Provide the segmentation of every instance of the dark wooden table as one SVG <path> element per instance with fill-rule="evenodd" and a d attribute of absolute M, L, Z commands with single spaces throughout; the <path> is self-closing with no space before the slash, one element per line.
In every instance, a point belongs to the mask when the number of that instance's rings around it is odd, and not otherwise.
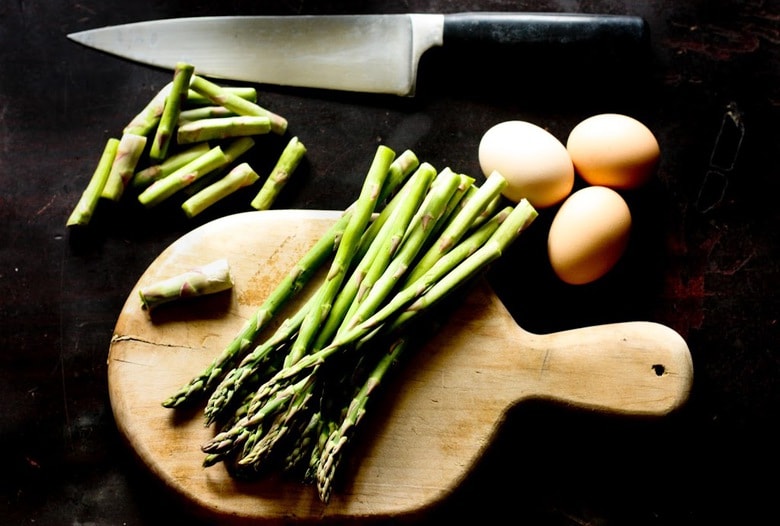
<path fill-rule="evenodd" d="M 499 64 L 489 56 L 473 65 L 438 50 L 425 57 L 419 95 L 413 99 L 259 87 L 264 104 L 289 118 L 290 128 L 309 148 L 306 163 L 275 205 L 281 208 L 340 208 L 351 202 L 377 143 L 415 151 L 421 159 L 479 176 L 478 141 L 488 127 L 509 118 L 533 121 L 564 139 L 573 125 L 592 114 L 610 111 L 632 114 L 656 132 L 664 153 L 654 183 L 630 197 L 637 225 L 625 260 L 605 279 L 586 287 L 566 287 L 553 279 L 544 259 L 544 230 L 552 213 L 543 214 L 521 244 L 491 271 L 497 290 L 525 329 L 542 332 L 601 322 L 646 319 L 670 325 L 686 338 L 694 359 L 695 380 L 689 403 L 668 418 L 646 420 L 589 413 L 541 401 L 520 405 L 509 412 L 490 450 L 455 495 L 421 521 L 503 519 L 498 523 L 560 525 L 768 524 L 776 519 L 779 382 L 778 316 L 780 148 L 780 11 L 776 2 L 697 1 L 619 2 L 324 2 L 162 1 L 88 2 L 3 2 L 0 6 L 0 446 L 4 456 L 0 488 L 0 523 L 134 525 L 180 522 L 192 516 L 136 462 L 116 431 L 107 395 L 106 356 L 115 320 L 133 284 L 161 250 L 187 231 L 216 217 L 248 209 L 246 197 L 227 201 L 190 221 L 170 209 L 147 215 L 132 207 L 107 208 L 87 239 L 74 239 L 64 223 L 92 172 L 103 147 L 170 77 L 170 73 L 113 58 L 68 41 L 66 33 L 117 23 L 185 15 L 498 10 L 611 12 L 644 16 L 652 31 L 652 56 L 643 62 L 578 64 L 527 57 Z"/>

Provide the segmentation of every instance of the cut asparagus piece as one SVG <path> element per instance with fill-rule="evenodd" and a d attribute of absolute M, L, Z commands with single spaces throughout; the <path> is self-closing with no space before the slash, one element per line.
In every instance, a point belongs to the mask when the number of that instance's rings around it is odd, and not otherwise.
<path fill-rule="evenodd" d="M 178 144 L 188 144 L 210 140 L 267 134 L 271 129 L 271 120 L 266 116 L 233 116 L 207 119 L 203 119 L 179 125 L 176 136 Z"/>
<path fill-rule="evenodd" d="M 228 172 L 223 178 L 208 186 L 185 201 L 181 206 L 188 218 L 193 218 L 211 205 L 232 194 L 244 187 L 249 186 L 259 179 L 258 175 L 251 167 L 248 163 L 241 163 Z"/>
<path fill-rule="evenodd" d="M 150 311 L 163 304 L 182 299 L 212 294 L 232 288 L 233 283 L 228 262 L 224 259 L 219 259 L 209 263 L 192 269 L 183 273 L 153 283 L 140 288 L 139 293 L 143 309 Z"/>
<path fill-rule="evenodd" d="M 239 115 L 248 116 L 265 116 L 269 118 L 271 122 L 271 128 L 273 132 L 280 135 L 285 133 L 288 124 L 286 119 L 264 108 L 253 102 L 247 100 L 213 83 L 198 75 L 193 75 L 190 87 L 195 91 L 208 99 L 214 104 L 224 106 Z"/>
<path fill-rule="evenodd" d="M 324 503 L 329 502 L 334 481 L 348 444 L 351 442 L 357 428 L 366 412 L 366 407 L 371 396 L 378 388 L 388 371 L 408 345 L 408 340 L 401 338 L 391 345 L 390 350 L 384 353 L 348 406 L 345 416 L 339 426 L 332 431 L 326 440 L 316 464 L 315 480 L 319 498 Z"/>
<path fill-rule="evenodd" d="M 204 119 L 228 117 L 236 116 L 236 113 L 222 106 L 204 106 L 183 110 L 180 112 L 178 122 L 179 126 L 186 123 Z"/>
<path fill-rule="evenodd" d="M 210 172 L 186 187 L 183 192 L 188 198 L 193 196 L 208 186 L 214 183 L 225 175 L 231 165 L 241 156 L 249 150 L 255 145 L 255 140 L 251 137 L 246 136 L 234 139 L 223 147 L 223 152 L 226 158 L 225 164 Z"/>
<path fill-rule="evenodd" d="M 319 291 L 320 304 L 308 312 L 285 364 L 294 363 L 302 356 L 308 352 L 321 325 L 327 317 L 351 264 L 352 259 L 374 211 L 383 185 L 395 156 L 394 152 L 388 147 L 380 145 L 377 149 L 375 155 L 365 179 L 353 213 L 346 227 L 326 278 Z"/>
<path fill-rule="evenodd" d="M 123 130 L 123 134 L 129 134 L 146 136 L 150 136 L 158 124 L 163 112 L 167 96 L 173 86 L 173 82 L 169 82 L 160 90 L 155 95 L 139 113 L 127 124 Z"/>
<path fill-rule="evenodd" d="M 147 140 L 146 136 L 131 134 L 123 134 L 119 142 L 116 154 L 113 161 L 108 177 L 101 194 L 102 197 L 113 201 L 119 201 L 121 198 L 127 185 L 132 178 L 138 163 L 146 146 Z"/>
<path fill-rule="evenodd" d="M 220 146 L 216 146 L 207 152 L 168 176 L 155 182 L 143 191 L 138 197 L 139 202 L 147 207 L 155 206 L 208 173 L 226 164 L 228 160 Z"/>
<path fill-rule="evenodd" d="M 119 146 L 119 139 L 113 138 L 109 138 L 107 141 L 97 166 L 87 186 L 81 195 L 79 200 L 73 210 L 67 221 L 67 226 L 82 225 L 87 225 L 90 221 L 93 215 L 107 180 L 115 157 Z"/>
<path fill-rule="evenodd" d="M 258 210 L 266 210 L 271 208 L 278 195 L 287 183 L 292 174 L 302 160 L 307 148 L 299 141 L 298 137 L 293 137 L 288 143 L 281 154 L 279 159 L 268 177 L 263 184 L 260 190 L 251 202 L 251 206 Z"/>
<path fill-rule="evenodd" d="M 248 86 L 222 86 L 223 90 L 251 102 L 256 103 L 257 101 L 257 91 L 254 87 Z M 187 104 L 191 106 L 212 104 L 213 101 L 201 94 L 189 88 L 187 100 Z"/>
<path fill-rule="evenodd" d="M 181 108 L 187 97 L 188 87 L 195 67 L 185 62 L 178 62 L 175 66 L 172 86 L 166 97 L 163 112 L 160 118 L 154 138 L 151 144 L 149 155 L 152 160 L 160 162 L 167 157 L 167 151 L 177 125 Z"/>
<path fill-rule="evenodd" d="M 204 142 L 193 145 L 187 149 L 170 156 L 161 163 L 150 166 L 136 173 L 131 180 L 131 186 L 137 189 L 141 190 L 147 187 L 157 180 L 164 178 L 207 152 L 210 148 L 208 142 Z"/>

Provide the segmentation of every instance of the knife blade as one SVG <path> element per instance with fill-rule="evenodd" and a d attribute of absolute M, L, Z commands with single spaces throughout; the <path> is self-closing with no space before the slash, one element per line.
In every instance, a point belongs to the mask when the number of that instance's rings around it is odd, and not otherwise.
<path fill-rule="evenodd" d="M 640 45 L 648 39 L 647 23 L 640 17 L 619 15 L 564 13 L 467 12 L 448 14 L 328 15 L 278 16 L 222 16 L 163 19 L 110 26 L 68 34 L 68 38 L 85 46 L 139 63 L 172 70 L 177 62 L 190 62 L 202 76 L 265 84 L 411 96 L 415 94 L 418 66 L 423 53 L 434 47 L 485 45 L 521 51 L 543 48 L 570 48 L 597 43 L 617 48 Z"/>

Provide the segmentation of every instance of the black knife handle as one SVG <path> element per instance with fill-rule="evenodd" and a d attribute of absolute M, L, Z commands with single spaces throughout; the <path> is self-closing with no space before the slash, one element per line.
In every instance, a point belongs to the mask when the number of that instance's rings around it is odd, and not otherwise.
<path fill-rule="evenodd" d="M 569 13 L 538 13 L 467 12 L 444 15 L 443 46 L 458 45 L 499 46 L 504 49 L 520 45 L 526 48 L 538 47 L 543 49 L 575 47 L 579 44 L 591 47 L 608 47 L 619 46 L 644 47 L 649 40 L 649 30 L 644 18 L 633 16 Z"/>

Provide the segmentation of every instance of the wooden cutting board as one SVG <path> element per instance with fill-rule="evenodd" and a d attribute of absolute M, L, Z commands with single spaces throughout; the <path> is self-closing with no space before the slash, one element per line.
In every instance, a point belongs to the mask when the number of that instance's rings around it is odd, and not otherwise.
<path fill-rule="evenodd" d="M 198 373 L 225 347 L 286 272 L 338 217 L 338 212 L 290 210 L 241 213 L 213 221 L 182 237 L 163 252 L 140 278 L 119 316 L 107 359 L 110 398 L 118 429 L 141 460 L 167 486 L 202 512 L 223 524 L 254 520 L 269 523 L 360 520 L 412 516 L 446 498 L 461 482 L 490 441 L 506 410 L 517 402 L 534 397 L 554 399 L 581 407 L 629 415 L 664 415 L 680 406 L 688 397 L 693 375 L 691 356 L 684 340 L 669 327 L 649 322 L 631 322 L 585 328 L 545 335 L 532 334 L 520 328 L 485 282 L 469 292 L 441 331 L 392 379 L 362 431 L 360 444 L 351 457 L 347 485 L 337 488 L 328 506 L 319 502 L 314 488 L 272 478 L 247 483 L 232 479 L 221 464 L 203 469 L 201 446 L 213 436 L 214 429 L 205 427 L 200 411 L 183 413 L 162 407 L 161 402 Z M 140 308 L 139 287 L 223 257 L 228 259 L 235 284 L 233 290 L 165 306 L 151 315 Z"/>

